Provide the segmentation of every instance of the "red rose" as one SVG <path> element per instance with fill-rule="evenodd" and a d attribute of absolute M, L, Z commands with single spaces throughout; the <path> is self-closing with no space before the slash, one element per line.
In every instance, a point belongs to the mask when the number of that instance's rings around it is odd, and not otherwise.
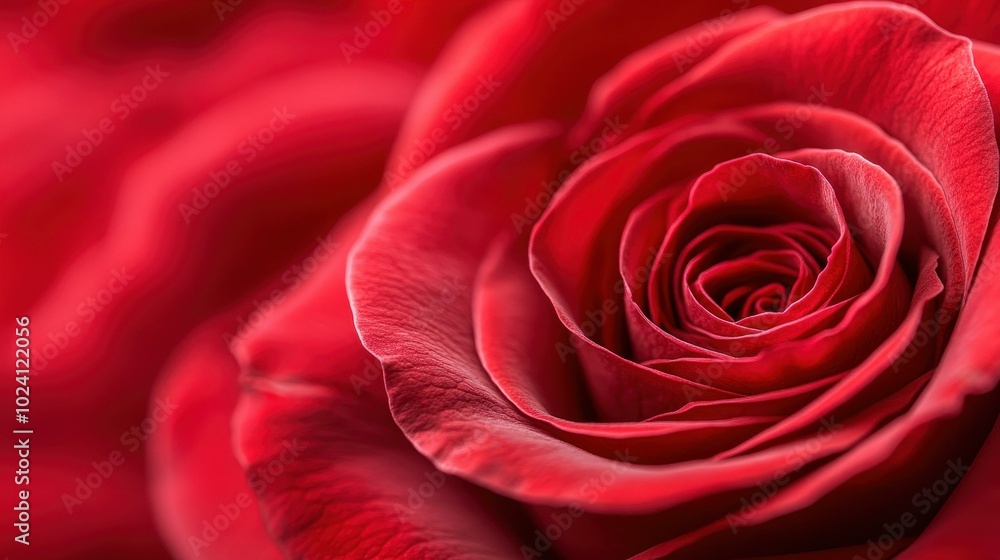
<path fill-rule="evenodd" d="M 555 84 L 589 53 L 564 58 L 543 49 L 532 53 L 531 68 L 516 68 L 493 45 L 514 40 L 528 15 L 513 9 L 468 36 L 422 95 L 391 161 L 420 166 L 374 209 L 362 232 L 345 225 L 350 257 L 273 316 L 238 352 L 250 388 L 235 418 L 248 473 L 276 460 L 283 445 L 297 438 L 305 449 L 289 475 L 261 493 L 270 529 L 294 556 L 386 557 L 744 558 L 794 554 L 796 558 L 908 555 L 919 558 L 983 556 L 994 536 L 973 529 L 997 517 L 979 501 L 990 499 L 989 465 L 976 467 L 945 510 L 941 505 L 961 481 L 997 418 L 998 314 L 995 305 L 1000 247 L 991 226 L 997 194 L 998 152 L 991 100 L 999 98 L 996 49 L 949 34 L 914 10 L 876 2 L 826 7 L 793 16 L 758 10 L 725 16 L 640 47 L 593 83 L 581 116 L 572 119 L 574 96 Z M 476 124 L 466 140 L 425 164 L 409 159 L 446 119 L 434 116 L 463 105 Z M 346 303 L 333 287 L 345 269 L 356 331 L 385 374 L 377 375 L 353 340 Z M 604 49 L 600 31 L 586 37 Z M 499 81 L 494 99 L 482 88 Z"/>

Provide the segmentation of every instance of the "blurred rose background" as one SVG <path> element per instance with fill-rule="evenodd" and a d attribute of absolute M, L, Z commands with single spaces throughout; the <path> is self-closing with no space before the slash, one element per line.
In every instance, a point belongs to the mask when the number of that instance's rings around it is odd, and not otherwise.
<path fill-rule="evenodd" d="M 307 255 L 343 214 L 378 184 L 388 150 L 423 75 L 454 28 L 482 2 L 449 2 L 447 8 L 409 1 L 394 20 L 369 27 L 378 30 L 349 62 L 341 50 L 386 2 L 124 2 L 5 2 L 1 10 L 2 126 L 2 307 L 5 317 L 30 316 L 34 354 L 32 383 L 31 544 L 25 551 L 10 548 L 15 531 L 5 514 L 3 548 L 18 558 L 165 558 L 173 556 L 159 536 L 151 502 L 150 471 L 151 441 L 195 447 L 226 442 L 227 419 L 222 411 L 192 407 L 176 411 L 177 394 L 154 419 L 151 394 L 156 379 L 182 341 L 205 320 L 221 313 L 213 344 L 224 357 L 227 349 L 221 335 L 254 308 L 238 302 L 270 282 L 292 286 L 274 277 Z M 240 492 L 217 484 L 242 477 L 234 457 L 217 465 L 177 465 L 199 471 L 208 488 L 180 486 L 166 490 L 181 500 L 204 490 L 234 496 Z M 198 389 L 209 396 L 227 390 L 235 403 L 235 383 L 222 384 L 211 376 L 236 373 L 208 365 Z M 243 532 L 233 528 L 213 546 L 214 557 L 227 558 L 226 541 L 241 541 Z M 5 472 L 2 505 L 8 515 L 16 502 L 11 478 Z M 16 461 L 6 441 L 3 462 L 5 470 Z M 4 394 L 14 394 L 14 377 L 4 375 Z M 204 192 L 214 175 L 225 188 Z M 259 524 L 254 510 L 238 521 Z M 179 207 L 200 207 L 186 217 Z"/>
<path fill-rule="evenodd" d="M 15 558 L 145 558 L 196 557 L 187 541 L 223 504 L 238 503 L 239 513 L 198 558 L 238 558 L 251 549 L 258 558 L 281 558 L 281 551 L 267 538 L 255 504 L 237 499 L 253 492 L 232 450 L 230 421 L 239 391 L 228 343 L 295 289 L 332 253 L 327 236 L 344 215 L 380 186 L 398 133 L 427 110 L 418 103 L 420 88 L 433 88 L 466 53 L 447 47 L 469 18 L 486 18 L 513 3 L 482 0 L 313 2 L 45 0 L 4 2 L 0 10 L 0 190 L 1 319 L 12 329 L 15 317 L 30 316 L 33 363 L 31 382 L 31 547 L 13 549 L 12 508 L 18 504 L 8 468 L 17 462 L 8 438 L 1 445 L 3 551 Z M 484 110 L 434 150 L 438 152 L 499 122 L 542 116 L 570 119 L 580 113 L 587 90 L 562 86 L 589 83 L 637 45 L 719 14 L 731 1 L 659 9 L 651 25 L 635 28 L 649 6 L 635 6 L 632 17 L 606 22 L 616 41 L 592 42 L 593 24 L 612 3 L 595 0 L 579 7 L 585 14 L 555 33 L 543 19 L 530 22 L 554 59 L 531 64 L 534 45 L 495 45 L 517 63 L 519 87 L 537 90 L 538 106 L 518 106 L 499 116 Z M 998 22 L 967 19 L 948 2 L 927 0 L 915 4 L 947 29 L 979 39 L 995 36 Z M 799 11 L 823 2 L 771 2 L 783 11 Z M 4 404 L 16 386 L 13 376 L 3 373 Z M 5 403 L 3 427 L 17 427 Z M 2 344 L 13 355 L 13 337 L 9 333 Z M 558 99 L 556 115 L 543 113 Z"/>

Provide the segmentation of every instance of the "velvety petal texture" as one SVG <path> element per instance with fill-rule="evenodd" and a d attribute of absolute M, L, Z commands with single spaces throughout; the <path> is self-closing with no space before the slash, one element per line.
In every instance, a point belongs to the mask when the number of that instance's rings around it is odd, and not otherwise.
<path fill-rule="evenodd" d="M 366 215 L 362 214 L 350 218 L 337 233 L 338 249 L 326 265 L 281 310 L 265 320 L 235 351 L 244 370 L 243 384 L 246 389 L 235 416 L 237 453 L 250 479 L 258 481 L 268 529 L 290 556 L 303 558 L 374 557 L 444 559 L 457 557 L 484 559 L 508 558 L 516 554 L 517 524 L 506 521 L 517 517 L 517 507 L 436 469 L 409 444 L 393 421 L 388 409 L 379 366 L 361 346 L 353 330 L 344 283 L 346 254 Z"/>
<path fill-rule="evenodd" d="M 994 54 L 945 31 L 915 10 L 886 3 L 858 2 L 785 16 L 763 9 L 728 16 L 709 33 L 716 41 L 681 59 L 698 29 L 662 39 L 628 57 L 593 85 L 584 108 L 569 130 L 542 121 L 497 128 L 503 120 L 546 115 L 539 105 L 515 118 L 487 108 L 470 126 L 495 129 L 420 163 L 375 210 L 351 256 L 347 282 L 356 325 L 364 346 L 382 363 L 391 416 L 410 442 L 438 468 L 529 507 L 540 531 L 567 514 L 573 522 L 522 544 L 525 558 L 549 550 L 570 558 L 670 558 L 833 557 L 863 553 L 908 508 L 920 509 L 903 535 L 890 535 L 893 554 L 914 544 L 965 474 L 997 418 L 998 360 L 974 341 L 1000 326 L 974 303 L 997 284 L 979 268 L 989 263 L 999 175 L 991 73 L 976 66 Z M 491 56 L 466 50 L 435 81 L 444 90 L 423 90 L 420 103 L 445 103 Z M 525 7 L 512 3 L 496 9 L 493 33 L 509 33 Z M 410 120 L 396 151 L 434 122 Z M 483 108 L 510 99 L 519 82 L 482 101 Z M 458 39 L 485 48 L 477 36 Z"/>

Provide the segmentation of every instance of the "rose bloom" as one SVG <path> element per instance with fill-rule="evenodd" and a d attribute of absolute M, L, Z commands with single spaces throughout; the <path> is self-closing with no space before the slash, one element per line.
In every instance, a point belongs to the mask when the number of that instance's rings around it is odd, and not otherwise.
<path fill-rule="evenodd" d="M 1000 450 L 1000 277 L 999 209 L 1000 7 L 996 2 L 700 2 L 524 1 L 276 3 L 65 3 L 54 1 L 5 5 L 3 59 L 0 249 L 4 317 L 31 319 L 30 485 L 7 479 L 2 503 L 9 513 L 30 489 L 30 547 L 13 540 L 29 531 L 10 523 L 4 546 L 16 558 L 795 559 L 983 559 L 997 557 Z M 18 464 L 10 446 L 3 464 Z"/>

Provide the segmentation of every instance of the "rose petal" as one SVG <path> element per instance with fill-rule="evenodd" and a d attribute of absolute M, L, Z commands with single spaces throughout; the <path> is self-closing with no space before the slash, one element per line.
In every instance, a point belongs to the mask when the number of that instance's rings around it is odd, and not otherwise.
<path fill-rule="evenodd" d="M 508 239 L 495 246 L 485 261 L 475 286 L 474 301 L 476 340 L 483 365 L 496 385 L 519 411 L 542 424 L 554 436 L 574 444 L 597 455 L 614 458 L 616 449 L 627 448 L 645 463 L 660 463 L 711 457 L 714 449 L 720 451 L 731 447 L 776 421 L 776 417 L 739 415 L 707 421 L 690 420 L 681 422 L 623 423 L 592 422 L 576 414 L 564 417 L 565 412 L 588 401 L 580 386 L 583 382 L 575 362 L 565 362 L 560 344 L 565 345 L 568 335 L 528 269 L 526 249 Z M 530 332 L 522 327 L 527 324 L 534 326 Z M 691 383 L 693 391 L 700 387 Z"/>
<path fill-rule="evenodd" d="M 257 328 L 237 349 L 247 386 L 234 418 L 240 459 L 252 483 L 259 484 L 266 525 L 286 552 L 297 557 L 327 556 L 358 557 L 374 555 L 397 558 L 507 558 L 516 553 L 516 524 L 507 524 L 503 519 L 517 516 L 516 509 L 459 480 L 448 478 L 414 450 L 391 419 L 379 368 L 361 346 L 354 331 L 344 284 L 347 253 L 360 231 L 368 212 L 358 212 L 337 230 L 337 253 L 294 296 Z"/>
<path fill-rule="evenodd" d="M 223 340 L 232 312 L 221 315 L 200 328 L 182 345 L 151 397 L 151 408 L 157 416 L 167 414 L 150 438 L 148 455 L 151 474 L 151 492 L 159 527 L 175 558 L 221 560 L 244 557 L 279 560 L 284 556 L 266 532 L 261 520 L 256 496 L 233 452 L 232 415 L 240 393 L 237 381 L 239 367 Z"/>
<path fill-rule="evenodd" d="M 542 162 L 549 161 L 553 129 L 535 124 L 500 131 L 454 151 L 423 169 L 407 188 L 397 192 L 376 214 L 354 251 L 347 281 L 356 323 L 365 346 L 382 362 L 392 415 L 409 440 L 442 471 L 455 474 L 502 495 L 537 504 L 564 505 L 574 502 L 585 504 L 587 511 L 636 514 L 659 511 L 696 499 L 713 503 L 699 519 L 738 504 L 722 497 L 771 477 L 776 469 L 787 468 L 787 455 L 794 445 L 780 445 L 752 455 L 715 462 L 691 462 L 668 465 L 634 465 L 629 449 L 617 449 L 616 461 L 593 455 L 548 434 L 519 414 L 484 371 L 475 347 L 471 293 L 452 289 L 442 301 L 442 289 L 472 283 L 490 242 L 506 230 L 510 212 L 541 183 L 547 172 Z M 803 465 L 845 452 L 845 445 L 897 413 L 898 405 L 887 403 L 885 407 L 865 411 L 863 418 L 847 423 L 809 453 Z M 588 496 L 585 481 L 611 469 L 616 473 L 616 482 L 597 496 Z M 410 317 L 434 316 L 437 329 L 425 329 Z M 521 186 L 525 191 L 511 193 L 511 186 Z M 911 395 L 904 392 L 898 397 L 907 401 Z M 456 239 L 455 227 L 464 233 Z M 497 182 L 506 189 L 491 188 Z"/>

